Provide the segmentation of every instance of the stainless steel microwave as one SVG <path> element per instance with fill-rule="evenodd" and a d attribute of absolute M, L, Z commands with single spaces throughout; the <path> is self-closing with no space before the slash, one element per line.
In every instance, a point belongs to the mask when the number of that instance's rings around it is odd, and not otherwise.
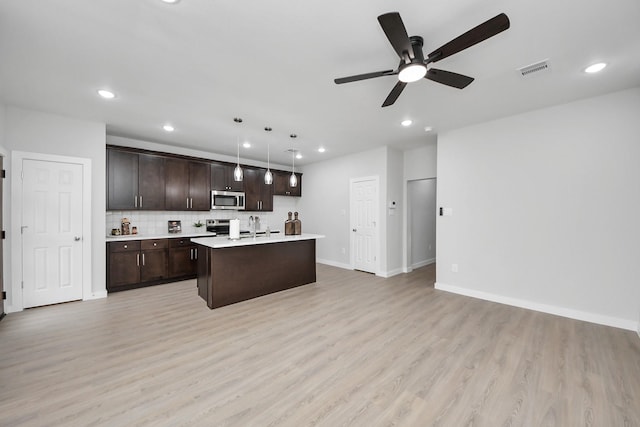
<path fill-rule="evenodd" d="M 231 210 L 245 210 L 245 192 L 220 191 L 214 190 L 211 193 L 211 209 L 214 210 L 224 209 Z"/>

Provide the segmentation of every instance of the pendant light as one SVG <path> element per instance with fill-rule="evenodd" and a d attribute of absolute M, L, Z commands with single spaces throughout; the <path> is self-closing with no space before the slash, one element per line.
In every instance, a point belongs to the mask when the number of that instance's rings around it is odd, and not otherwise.
<path fill-rule="evenodd" d="M 270 170 L 270 145 L 268 142 L 268 167 L 264 177 L 264 183 L 267 185 L 271 185 L 273 182 L 273 175 L 271 171 Z M 268 132 L 269 132 L 273 129 L 269 127 L 265 127 L 264 130 Z"/>
<path fill-rule="evenodd" d="M 234 170 L 234 181 L 239 182 L 239 181 L 243 181 L 243 171 L 241 167 L 240 168 L 239 157 L 239 135 L 237 138 L 237 164 Z M 241 118 L 234 118 L 234 122 L 239 124 L 243 122 Z"/>
<path fill-rule="evenodd" d="M 296 187 L 297 185 L 297 178 L 295 174 L 295 156 L 296 152 L 294 148 L 293 147 L 293 143 L 292 144 L 292 173 L 289 180 L 289 186 L 292 187 Z M 298 136 L 295 134 L 291 134 L 290 137 L 291 137 L 292 141 Z"/>

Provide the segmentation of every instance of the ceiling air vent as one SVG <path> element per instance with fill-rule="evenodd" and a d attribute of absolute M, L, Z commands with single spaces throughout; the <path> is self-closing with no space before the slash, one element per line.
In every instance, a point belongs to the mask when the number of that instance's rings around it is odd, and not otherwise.
<path fill-rule="evenodd" d="M 531 75 L 538 74 L 542 72 L 546 72 L 550 70 L 550 64 L 548 59 L 542 61 L 523 67 L 522 67 L 517 70 L 523 78 L 526 77 L 530 77 Z"/>

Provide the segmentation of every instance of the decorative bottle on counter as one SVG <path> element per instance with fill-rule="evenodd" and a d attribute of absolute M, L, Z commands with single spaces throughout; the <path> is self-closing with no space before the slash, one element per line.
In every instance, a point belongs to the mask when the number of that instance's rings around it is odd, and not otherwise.
<path fill-rule="evenodd" d="M 293 234 L 298 235 L 302 234 L 301 233 L 301 222 L 298 218 L 298 212 L 294 212 L 294 215 L 295 219 L 291 222 L 293 222 L 294 232 Z"/>
<path fill-rule="evenodd" d="M 288 218 L 285 222 L 285 235 L 293 235 L 295 230 L 294 229 L 294 224 L 292 218 L 292 212 L 288 212 Z"/>
<path fill-rule="evenodd" d="M 130 235 L 130 222 L 128 218 L 122 218 L 121 223 L 121 234 L 124 235 Z"/>

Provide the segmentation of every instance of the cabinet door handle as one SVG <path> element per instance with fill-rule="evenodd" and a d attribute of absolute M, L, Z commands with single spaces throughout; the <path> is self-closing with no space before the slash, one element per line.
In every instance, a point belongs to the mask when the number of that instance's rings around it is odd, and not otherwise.
<path fill-rule="evenodd" d="M 142 257 L 142 266 L 145 266 L 145 255 L 143 252 Z"/>
<path fill-rule="evenodd" d="M 137 259 L 136 264 L 137 262 L 137 266 L 140 266 L 140 255 L 138 252 L 136 259 Z"/>
<path fill-rule="evenodd" d="M 190 198 L 190 208 L 192 209 L 193 202 L 193 198 Z"/>
<path fill-rule="evenodd" d="M 193 260 L 193 249 L 190 249 L 190 260 Z"/>
<path fill-rule="evenodd" d="M 186 201 L 186 207 L 188 210 L 189 206 L 189 199 L 187 196 Z"/>
<path fill-rule="evenodd" d="M 194 260 L 197 260 L 198 258 L 198 249 L 196 248 L 193 249 L 194 253 Z"/>
<path fill-rule="evenodd" d="M 143 206 L 143 200 L 142 196 L 139 196 L 139 207 L 142 208 Z"/>
<path fill-rule="evenodd" d="M 134 207 L 137 208 L 138 206 L 138 196 L 134 196 Z"/>

